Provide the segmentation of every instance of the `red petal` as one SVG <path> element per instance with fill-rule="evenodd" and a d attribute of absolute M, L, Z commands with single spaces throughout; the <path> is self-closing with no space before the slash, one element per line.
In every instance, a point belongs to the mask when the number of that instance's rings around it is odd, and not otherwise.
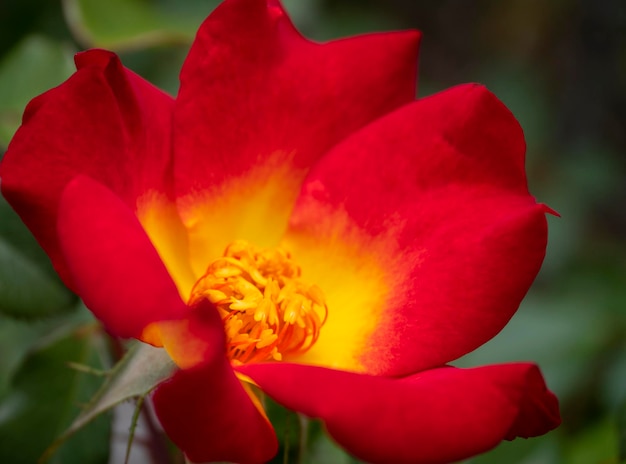
<path fill-rule="evenodd" d="M 84 176 L 78 176 L 67 185 L 60 200 L 58 219 L 60 247 L 79 295 L 88 307 L 114 335 L 122 337 L 140 337 L 143 331 L 150 323 L 184 318 L 190 308 L 181 300 L 177 289 L 155 249 L 134 214 L 123 201 L 102 185 Z"/>
<path fill-rule="evenodd" d="M 192 230 L 192 256 L 198 256 L 197 271 L 204 270 L 207 258 L 220 255 L 228 242 L 220 237 L 207 245 L 206 237 L 218 229 L 230 239 L 248 239 L 262 246 L 275 246 L 284 230 L 301 182 L 309 167 L 331 147 L 357 129 L 384 114 L 414 99 L 418 34 L 414 32 L 377 34 L 319 44 L 304 39 L 294 28 L 278 1 L 262 0 L 229 0 L 222 3 L 201 27 L 181 74 L 181 85 L 175 111 L 176 182 L 179 196 L 191 195 L 181 201 L 183 217 Z M 263 229 L 263 235 L 257 238 L 258 229 Z M 254 208 L 247 206 L 255 200 Z"/>
<path fill-rule="evenodd" d="M 134 209 L 137 197 L 149 189 L 163 190 L 163 179 L 170 160 L 171 117 L 172 99 L 122 66 L 114 54 L 99 49 L 76 55 L 78 71 L 63 84 L 34 99 L 26 109 L 21 127 L 15 135 L 1 164 L 2 192 L 43 246 L 66 283 L 70 285 L 65 262 L 59 251 L 58 239 L 55 227 L 59 199 L 66 184 L 76 175 L 85 174 L 106 185 Z"/>
<path fill-rule="evenodd" d="M 171 321 L 167 321 L 156 324 L 160 341 L 174 362 L 182 369 L 189 369 L 210 362 L 215 359 L 224 357 L 226 342 L 224 327 L 223 323 L 215 307 L 207 300 L 203 300 L 191 309 L 184 319 Z"/>
<path fill-rule="evenodd" d="M 557 399 L 546 387 L 538 368 L 531 364 L 510 364 L 489 366 L 471 369 L 441 368 L 426 371 L 401 379 L 371 376 L 302 365 L 276 363 L 248 365 L 239 368 L 243 373 L 253 379 L 267 394 L 286 407 L 323 420 L 330 434 L 351 453 L 367 462 L 384 464 L 389 463 L 446 463 L 463 459 L 491 449 L 505 438 L 542 435 L 560 424 Z"/>
<path fill-rule="evenodd" d="M 193 462 L 225 461 L 246 464 L 260 464 L 268 461 L 276 454 L 278 445 L 273 429 L 265 416 L 253 402 L 223 356 L 199 368 L 178 371 L 172 378 L 159 386 L 153 397 L 156 413 L 168 436 L 186 455 Z"/>
<path fill-rule="evenodd" d="M 295 208 L 285 244 L 301 264 L 304 278 L 320 286 L 328 295 L 329 318 L 316 345 L 299 362 L 398 376 L 440 365 L 471 351 L 495 335 L 513 315 L 540 268 L 547 240 L 545 209 L 528 194 L 524 169 L 524 143 L 522 131 L 513 116 L 491 93 L 479 86 L 461 86 L 419 101 L 377 121 L 340 145 L 317 164 L 307 179 Z M 354 297 L 342 293 L 354 288 L 364 289 Z"/>

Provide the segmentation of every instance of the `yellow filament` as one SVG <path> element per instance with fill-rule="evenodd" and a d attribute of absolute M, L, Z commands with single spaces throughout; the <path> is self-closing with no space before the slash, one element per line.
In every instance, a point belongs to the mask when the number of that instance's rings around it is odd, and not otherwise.
<path fill-rule="evenodd" d="M 224 255 L 211 263 L 202 278 L 197 281 L 192 290 L 189 304 L 193 305 L 202 299 L 207 299 L 217 307 L 224 323 L 227 340 L 227 353 L 233 363 L 245 363 L 271 360 L 280 361 L 285 354 L 304 353 L 314 345 L 327 318 L 327 307 L 323 293 L 319 287 L 305 284 L 299 280 L 301 269 L 292 261 L 289 252 L 281 249 L 258 249 L 241 239 L 227 245 Z"/>

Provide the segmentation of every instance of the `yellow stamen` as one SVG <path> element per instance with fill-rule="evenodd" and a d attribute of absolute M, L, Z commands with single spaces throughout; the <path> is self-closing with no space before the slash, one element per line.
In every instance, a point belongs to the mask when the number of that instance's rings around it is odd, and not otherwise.
<path fill-rule="evenodd" d="M 192 290 L 189 304 L 193 305 L 202 299 L 207 299 L 216 306 L 224 322 L 227 339 L 227 353 L 233 363 L 246 363 L 272 360 L 279 361 L 287 354 L 304 353 L 314 345 L 326 320 L 328 310 L 323 293 L 319 287 L 306 284 L 299 280 L 302 271 L 291 259 L 290 253 L 282 249 L 257 249 L 242 239 L 229 244 L 226 248 L 224 255 L 211 263 L 202 277 L 197 281 Z"/>

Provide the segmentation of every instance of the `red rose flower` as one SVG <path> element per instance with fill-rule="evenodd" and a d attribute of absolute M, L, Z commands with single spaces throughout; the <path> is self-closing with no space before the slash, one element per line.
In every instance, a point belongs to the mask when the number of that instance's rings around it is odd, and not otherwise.
<path fill-rule="evenodd" d="M 535 365 L 523 363 L 460 369 L 446 365 L 494 337 L 511 318 L 540 268 L 546 245 L 546 207 L 536 203 L 526 187 L 523 132 L 511 113 L 484 87 L 467 84 L 415 101 L 417 32 L 373 34 L 316 45 L 297 33 L 277 0 L 226 0 L 202 25 L 182 71 L 180 92 L 175 100 L 122 66 L 115 54 L 97 49 L 76 55 L 77 72 L 63 84 L 32 100 L 0 167 L 2 191 L 47 252 L 59 274 L 114 336 L 136 338 L 166 349 L 180 369 L 157 389 L 153 398 L 158 416 L 169 437 L 194 461 L 225 460 L 256 464 L 270 459 L 278 449 L 275 436 L 251 383 L 285 406 L 322 421 L 337 442 L 357 457 L 373 463 L 441 463 L 462 459 L 496 446 L 501 440 L 541 435 L 560 424 L 557 402 Z"/>

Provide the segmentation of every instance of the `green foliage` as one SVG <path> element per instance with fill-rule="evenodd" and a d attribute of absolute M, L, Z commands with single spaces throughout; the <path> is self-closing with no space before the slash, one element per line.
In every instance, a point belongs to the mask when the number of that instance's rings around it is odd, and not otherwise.
<path fill-rule="evenodd" d="M 619 463 L 626 463 L 626 400 L 624 400 L 620 406 L 618 412 L 618 416 L 617 420 L 618 426 L 618 434 L 617 438 L 619 450 Z"/>
<path fill-rule="evenodd" d="M 131 348 L 120 362 L 108 373 L 106 381 L 102 387 L 81 412 L 58 442 L 63 441 L 97 417 L 124 401 L 139 398 L 143 398 L 152 391 L 157 384 L 166 379 L 172 374 L 176 367 L 171 359 L 163 349 L 155 348 L 143 343 L 138 343 Z"/>
<path fill-rule="evenodd" d="M 51 276 L 57 277 L 48 257 L 42 249 L 38 245 L 31 233 L 3 197 L 0 196 L 0 238 L 22 254 L 37 267 Z"/>
<path fill-rule="evenodd" d="M 18 217 L 10 208 L 4 199 L 0 198 L 0 314 L 22 319 L 33 319 L 52 316 L 68 312 L 72 309 L 75 299 L 63 285 L 52 269 L 47 257 L 38 246 L 30 233 Z"/>
<path fill-rule="evenodd" d="M 358 464 L 360 461 L 351 456 L 341 448 L 325 433 L 320 433 L 316 440 L 311 440 L 310 447 L 307 451 L 307 458 L 304 464 L 330 463 L 337 464 Z"/>
<path fill-rule="evenodd" d="M 615 423 L 607 418 L 601 422 L 587 427 L 572 440 L 568 443 L 565 460 L 566 464 L 586 464 L 591 463 L 614 464 L 618 463 L 616 455 L 617 443 L 617 436 L 615 427 Z"/>
<path fill-rule="evenodd" d="M 41 270 L 23 255 L 0 237 L 0 313 L 21 318 L 31 318 L 48 316 L 64 312 L 71 308 L 72 297 L 58 281 Z"/>
<path fill-rule="evenodd" d="M 360 462 L 351 456 L 334 442 L 325 431 L 323 425 L 320 421 L 309 419 L 292 411 L 288 410 L 261 394 L 265 409 L 279 439 L 280 447 L 276 457 L 267 464 L 283 464 L 287 463 L 310 464 L 324 463 L 343 464 L 357 464 Z"/>
<path fill-rule="evenodd" d="M 190 43 L 201 21 L 219 2 L 214 0 L 203 2 L 191 2 L 192 8 L 188 8 L 176 11 L 172 14 L 166 9 L 161 9 L 147 1 L 137 0 L 112 0 L 105 2 L 97 0 L 65 0 L 63 3 L 66 19 L 77 40 L 89 47 L 100 47 L 117 50 L 139 49 L 160 44 Z"/>
<path fill-rule="evenodd" d="M 30 36 L 25 39 L 0 60 L 0 147 L 7 146 L 10 139 L 21 123 L 21 115 L 28 101 L 37 95 L 59 84 L 69 76 L 73 70 L 71 57 L 73 50 L 68 46 L 60 44 L 41 36 Z"/>
<path fill-rule="evenodd" d="M 12 377 L 9 387 L 0 400 L 0 461 L 15 464 L 32 464 L 37 461 L 52 441 L 70 422 L 80 409 L 80 405 L 89 399 L 98 387 L 100 381 L 94 377 L 69 368 L 66 364 L 69 360 L 102 368 L 101 346 L 102 338 L 91 334 L 89 330 L 76 330 L 69 334 L 59 337 L 51 337 L 42 345 L 30 345 L 30 350 Z M 110 432 L 110 417 L 103 416 L 63 445 L 49 462 L 53 464 L 107 463 L 108 459 Z"/>

